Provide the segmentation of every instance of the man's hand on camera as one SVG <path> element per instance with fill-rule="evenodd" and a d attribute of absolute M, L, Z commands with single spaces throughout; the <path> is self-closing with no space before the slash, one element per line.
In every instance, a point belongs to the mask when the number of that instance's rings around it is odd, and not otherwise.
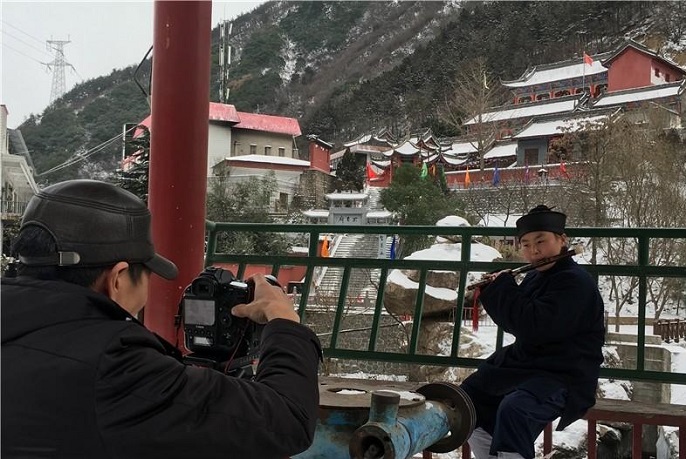
<path fill-rule="evenodd" d="M 263 275 L 257 274 L 251 279 L 254 283 L 254 297 L 253 301 L 247 304 L 240 304 L 233 307 L 231 311 L 234 316 L 247 318 L 255 322 L 263 324 L 272 320 L 280 318 L 294 321 L 300 323 L 300 318 L 294 309 L 292 300 L 286 295 L 281 287 L 269 284 Z"/>

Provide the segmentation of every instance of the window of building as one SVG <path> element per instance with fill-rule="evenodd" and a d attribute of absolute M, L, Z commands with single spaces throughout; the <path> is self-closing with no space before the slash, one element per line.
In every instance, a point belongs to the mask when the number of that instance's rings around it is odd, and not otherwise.
<path fill-rule="evenodd" d="M 257 145 L 255 144 L 251 144 L 250 147 L 250 154 L 252 155 L 256 155 L 257 153 Z"/>
<path fill-rule="evenodd" d="M 287 211 L 288 209 L 288 194 L 286 193 L 279 193 L 278 204 L 278 208 L 277 210 L 283 211 Z"/>
<path fill-rule="evenodd" d="M 655 68 L 654 71 L 654 73 L 656 77 L 660 77 L 660 70 L 659 68 Z"/>
<path fill-rule="evenodd" d="M 234 140 L 233 149 L 231 153 L 231 156 L 237 156 L 239 153 L 240 146 L 240 142 Z"/>
<path fill-rule="evenodd" d="M 271 155 L 271 146 L 265 146 L 264 149 L 264 154 L 267 156 Z"/>
<path fill-rule="evenodd" d="M 285 157 L 285 148 L 278 148 L 278 156 L 281 157 Z"/>
<path fill-rule="evenodd" d="M 292 151 L 292 158 L 299 158 L 299 150 L 297 148 L 293 148 Z"/>
<path fill-rule="evenodd" d="M 665 74 L 665 80 L 666 82 L 670 82 L 671 80 L 671 75 L 669 74 Z"/>
<path fill-rule="evenodd" d="M 526 103 L 531 102 L 531 98 L 530 96 L 526 96 L 524 97 L 520 97 L 519 99 L 519 103 Z"/>
<path fill-rule="evenodd" d="M 604 93 L 607 89 L 607 84 L 600 84 L 596 87 L 595 91 L 594 96 L 597 97 Z"/>
<path fill-rule="evenodd" d="M 524 156 L 525 164 L 530 165 L 537 165 L 539 162 L 539 150 L 536 148 L 527 148 L 526 150 L 525 148 Z"/>
<path fill-rule="evenodd" d="M 537 101 L 546 100 L 550 99 L 550 94 L 548 93 L 537 94 L 536 99 Z"/>
<path fill-rule="evenodd" d="M 570 92 L 568 90 L 562 90 L 557 92 L 553 95 L 557 98 L 560 97 L 562 97 L 570 95 Z"/>

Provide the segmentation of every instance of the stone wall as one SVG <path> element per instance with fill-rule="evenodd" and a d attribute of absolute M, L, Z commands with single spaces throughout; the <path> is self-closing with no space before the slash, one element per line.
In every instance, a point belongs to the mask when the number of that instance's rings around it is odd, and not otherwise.
<path fill-rule="evenodd" d="M 644 370 L 671 372 L 671 355 L 669 350 L 659 345 L 661 341 L 660 337 L 647 335 L 644 350 Z M 658 403 L 671 403 L 671 385 L 644 381 L 632 381 L 633 392 L 631 399 L 636 401 Z M 616 346 L 618 354 L 622 363 L 622 368 L 637 369 L 637 336 L 615 333 L 607 333 L 608 345 Z M 658 439 L 657 426 L 645 425 L 643 429 L 642 440 L 643 444 L 642 449 L 644 453 L 648 453 L 654 456 L 656 452 L 656 446 Z"/>
<path fill-rule="evenodd" d="M 465 209 L 468 215 L 481 217 L 486 214 L 524 214 L 530 209 L 540 204 L 551 205 L 568 215 L 567 226 L 592 226 L 592 219 L 593 205 L 588 195 L 580 192 L 576 186 L 564 181 L 552 183 L 548 185 L 514 186 L 502 186 L 494 187 L 489 185 L 481 188 L 476 186 L 466 189 L 455 189 L 457 197 L 465 203 Z"/>

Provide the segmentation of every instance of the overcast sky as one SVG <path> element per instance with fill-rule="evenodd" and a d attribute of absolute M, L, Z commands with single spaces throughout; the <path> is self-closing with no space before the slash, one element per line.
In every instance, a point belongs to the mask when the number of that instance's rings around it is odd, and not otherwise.
<path fill-rule="evenodd" d="M 41 114 L 49 103 L 52 81 L 52 75 L 42 63 L 52 62 L 55 54 L 46 49 L 46 40 L 71 40 L 64 48 L 67 62 L 74 66 L 75 71 L 68 68 L 64 71 L 67 91 L 80 81 L 106 75 L 113 70 L 139 63 L 152 44 L 153 36 L 153 15 L 154 5 L 152 1 L 125 1 L 109 2 L 94 0 L 87 2 L 75 2 L 55 1 L 45 2 L 0 0 L 2 37 L 2 85 L 0 95 L 0 102 L 6 105 L 9 112 L 8 127 L 17 127 L 31 113 Z M 222 19 L 232 19 L 256 7 L 264 1 L 221 1 L 213 0 L 212 27 L 216 26 Z"/>

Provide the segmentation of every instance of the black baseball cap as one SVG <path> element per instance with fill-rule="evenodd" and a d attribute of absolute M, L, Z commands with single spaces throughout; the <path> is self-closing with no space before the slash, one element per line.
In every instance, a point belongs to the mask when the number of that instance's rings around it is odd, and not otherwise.
<path fill-rule="evenodd" d="M 558 234 L 565 234 L 566 215 L 560 212 L 554 211 L 550 208 L 544 205 L 538 205 L 516 221 L 517 232 L 517 236 L 520 240 L 527 233 L 535 231 L 546 231 Z"/>
<path fill-rule="evenodd" d="M 48 186 L 31 198 L 24 213 L 20 230 L 31 225 L 39 226 L 49 232 L 56 241 L 57 251 L 54 255 L 37 257 L 25 257 L 19 254 L 19 261 L 26 266 L 58 266 L 91 267 L 107 266 L 118 262 L 141 263 L 163 278 L 171 280 L 177 276 L 178 270 L 174 263 L 156 253 L 151 236 L 151 214 L 146 205 L 135 195 L 112 184 L 93 180 L 70 180 Z"/>

